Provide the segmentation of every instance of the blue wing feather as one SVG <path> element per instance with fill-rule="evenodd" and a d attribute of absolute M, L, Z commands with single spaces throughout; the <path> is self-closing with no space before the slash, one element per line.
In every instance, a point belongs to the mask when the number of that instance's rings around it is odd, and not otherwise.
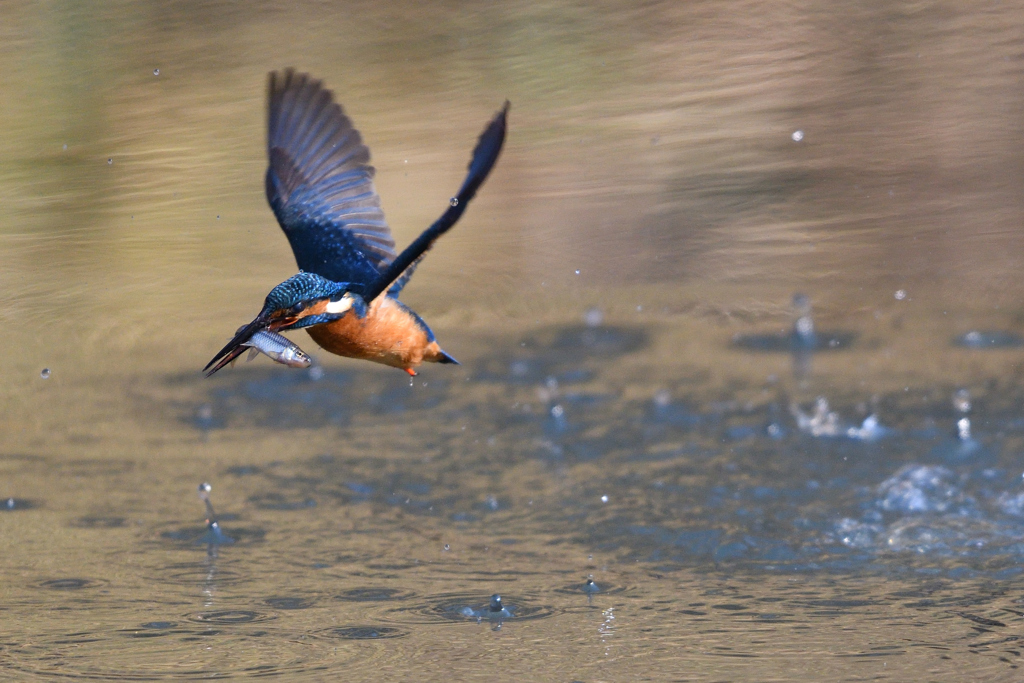
<path fill-rule="evenodd" d="M 369 165 L 369 151 L 349 119 L 320 81 L 287 69 L 284 73 L 271 73 L 269 78 L 267 199 L 292 247 L 299 268 L 337 282 L 371 283 L 395 257 L 394 244 L 373 184 L 374 169 Z"/>

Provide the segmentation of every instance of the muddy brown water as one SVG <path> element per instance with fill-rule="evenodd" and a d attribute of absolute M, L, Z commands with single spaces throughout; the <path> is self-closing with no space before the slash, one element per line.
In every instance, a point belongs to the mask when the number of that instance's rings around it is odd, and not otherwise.
<path fill-rule="evenodd" d="M 101 7 L 10 2 L 0 7 L 0 207 L 0 535 L 0 669 L 8 679 L 164 680 L 261 677 L 314 680 L 1008 680 L 1017 677 L 1024 615 L 1024 382 L 1022 80 L 1022 9 L 1012 4 L 641 3 L 227 4 L 128 1 Z M 265 73 L 288 65 L 311 72 L 333 89 L 371 146 L 383 206 L 401 247 L 438 216 L 457 187 L 478 131 L 506 97 L 513 103 L 505 155 L 458 227 L 438 244 L 403 295 L 462 366 L 428 366 L 414 382 L 397 371 L 329 357 L 302 332 L 291 336 L 318 361 L 313 373 L 256 360 L 203 380 L 198 370 L 296 266 L 263 196 Z M 814 338 L 794 333 L 793 294 L 804 293 L 813 305 Z M 209 535 L 196 486 L 209 481 L 223 536 Z M 495 617 L 487 603 L 497 592 L 508 612 Z"/>

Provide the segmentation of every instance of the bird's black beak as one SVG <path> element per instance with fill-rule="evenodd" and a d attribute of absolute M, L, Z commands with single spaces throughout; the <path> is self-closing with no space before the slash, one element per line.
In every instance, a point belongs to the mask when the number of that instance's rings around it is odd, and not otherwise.
<path fill-rule="evenodd" d="M 270 325 L 271 312 L 264 309 L 254 320 L 241 328 L 227 345 L 220 350 L 204 369 L 204 376 L 208 378 L 242 354 L 247 349 L 243 345 L 251 339 L 253 335 L 260 331 L 268 329 Z"/>

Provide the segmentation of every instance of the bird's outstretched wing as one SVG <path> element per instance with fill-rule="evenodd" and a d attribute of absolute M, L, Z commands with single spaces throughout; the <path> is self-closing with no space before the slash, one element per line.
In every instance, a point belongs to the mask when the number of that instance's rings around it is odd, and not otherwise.
<path fill-rule="evenodd" d="M 321 82 L 289 69 L 270 73 L 268 88 L 268 146 L 269 166 L 266 176 L 267 198 L 292 247 L 299 268 L 336 282 L 372 283 L 395 257 L 394 244 L 373 184 L 374 169 L 369 165 L 370 154 L 359 133 Z"/>
<path fill-rule="evenodd" d="M 439 218 L 399 255 L 382 265 L 380 275 L 374 280 L 365 284 L 360 293 L 368 305 L 385 290 L 393 294 L 402 288 L 420 261 L 436 240 L 455 225 L 496 163 L 505 141 L 510 102 L 506 101 L 501 109 L 489 123 L 480 136 L 471 158 L 467 175 L 457 194 L 450 200 L 448 209 Z"/>

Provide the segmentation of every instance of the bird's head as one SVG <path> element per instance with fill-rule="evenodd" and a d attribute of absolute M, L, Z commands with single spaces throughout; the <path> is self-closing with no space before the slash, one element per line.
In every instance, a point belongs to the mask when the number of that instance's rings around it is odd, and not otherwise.
<path fill-rule="evenodd" d="M 349 309 L 356 308 L 358 312 L 365 313 L 361 297 L 349 292 L 350 283 L 337 283 L 312 273 L 300 272 L 273 288 L 266 298 L 263 308 L 254 320 L 240 328 L 233 338 L 210 362 L 204 369 L 208 378 L 244 351 L 244 345 L 257 332 L 263 330 L 275 331 L 301 328 L 342 318 Z"/>
<path fill-rule="evenodd" d="M 292 327 L 299 321 L 309 316 L 327 313 L 343 313 L 351 306 L 348 302 L 342 304 L 350 285 L 346 283 L 337 283 L 312 273 L 301 272 L 273 288 L 266 298 L 263 309 L 257 319 L 263 318 L 273 331 Z"/>

